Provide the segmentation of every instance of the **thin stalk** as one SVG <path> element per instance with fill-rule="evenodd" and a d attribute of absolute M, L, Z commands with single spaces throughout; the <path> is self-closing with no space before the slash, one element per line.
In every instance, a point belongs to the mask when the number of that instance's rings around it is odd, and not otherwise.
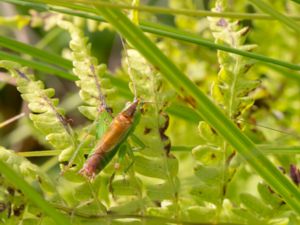
<path fill-rule="evenodd" d="M 2 36 L 0 36 L 0 46 L 3 47 L 7 48 L 20 53 L 26 54 L 38 59 L 41 59 L 46 62 L 49 63 L 59 66 L 65 69 L 70 69 L 72 66 L 72 62 L 61 57 L 61 56 L 45 51 L 24 43 Z"/>
<path fill-rule="evenodd" d="M 38 151 L 32 151 L 18 152 L 16 153 L 20 156 L 27 157 L 43 157 L 54 156 L 58 156 L 61 152 L 61 150 L 42 150 L 40 151 L 36 150 Z"/>
<path fill-rule="evenodd" d="M 20 63 L 22 65 L 27 66 L 31 68 L 39 70 L 48 74 L 53 74 L 66 79 L 72 80 L 76 80 L 76 77 L 73 75 L 69 73 L 54 67 L 54 66 L 49 65 L 44 63 L 31 60 L 27 60 L 19 56 L 0 51 L 0 59 L 7 60 L 9 60 Z"/>
<path fill-rule="evenodd" d="M 124 4 L 111 3 L 102 1 L 98 1 L 93 3 L 97 4 L 96 5 L 105 7 L 109 8 L 126 9 L 157 14 L 181 15 L 192 17 L 208 17 L 206 16 L 215 17 L 220 17 L 243 20 L 241 19 L 258 20 L 275 20 L 277 19 L 267 14 L 259 13 L 248 13 L 230 12 L 226 12 L 218 13 L 210 11 L 204 10 L 182 9 L 178 9 L 162 7 L 153 6 L 145 5 L 136 6 Z M 32 7 L 36 7 L 41 8 L 38 6 L 34 3 L 30 3 L 18 0 L 2 0 L 2 1 L 25 6 Z M 300 16 L 294 15 L 287 15 L 285 16 L 296 20 L 300 20 Z M 83 3 L 87 2 L 83 0 L 76 0 L 72 2 Z M 46 10 L 52 9 L 51 10 L 55 9 L 55 7 L 48 6 L 50 7 Z"/>
<path fill-rule="evenodd" d="M 162 7 L 142 5 L 137 6 L 131 5 L 122 4 L 106 2 L 102 1 L 78 0 L 74 0 L 73 3 L 89 4 L 91 5 L 93 4 L 98 7 L 102 7 L 114 9 L 124 9 L 131 10 L 142 11 L 155 14 L 164 14 L 179 15 L 183 15 L 191 17 L 208 17 L 206 16 L 215 17 L 222 17 L 234 19 L 262 19 L 271 20 L 275 18 L 266 14 L 243 13 L 229 12 L 220 12 L 222 13 L 203 10 L 181 9 L 177 9 Z M 291 16 L 299 20 L 300 18 L 299 16 Z"/>
<path fill-rule="evenodd" d="M 194 123 L 198 123 L 203 120 L 192 108 L 185 106 L 187 105 L 173 103 L 168 107 L 166 108 L 166 112 L 172 115 L 190 122 Z"/>
<path fill-rule="evenodd" d="M 276 146 L 268 144 L 259 144 L 261 145 L 257 145 L 260 150 L 261 148 L 262 152 L 269 154 L 299 154 L 300 152 L 300 146 Z"/>
<path fill-rule="evenodd" d="M 157 216 L 138 215 L 132 214 L 119 215 L 117 214 L 110 214 L 106 215 L 100 214 L 95 214 L 83 212 L 80 212 L 75 209 L 70 208 L 62 205 L 56 204 L 53 206 L 63 211 L 64 211 L 69 214 L 73 214 L 79 217 L 93 219 L 98 220 L 102 220 L 109 221 L 119 219 L 139 219 L 145 222 L 148 221 L 150 225 L 151 224 L 155 222 L 155 223 L 160 224 L 171 224 L 192 225 L 241 225 L 243 224 L 229 223 L 223 223 L 221 222 L 217 224 L 213 223 L 204 223 L 184 221 L 165 217 Z"/>
<path fill-rule="evenodd" d="M 255 146 L 259 149 L 260 149 L 263 154 L 293 154 L 299 154 L 300 152 L 300 146 L 276 146 L 268 144 L 259 144 Z M 172 152 L 191 152 L 194 147 L 197 147 L 195 146 L 172 146 L 171 149 Z"/>
<path fill-rule="evenodd" d="M 41 165 L 40 168 L 43 172 L 47 172 L 48 171 L 52 168 L 58 164 L 58 158 L 55 156 L 51 158 Z"/>
<path fill-rule="evenodd" d="M 16 86 L 16 82 L 14 78 L 11 77 L 11 76 L 6 73 L 2 72 L 0 72 L 0 82 L 6 83 L 11 85 Z"/>
<path fill-rule="evenodd" d="M 47 47 L 47 45 L 48 45 L 61 35 L 63 32 L 64 31 L 60 29 L 56 27 L 57 28 L 52 29 L 48 32 L 45 35 L 38 43 L 36 43 L 35 47 L 39 49 L 43 49 Z M 71 61 L 68 60 L 61 57 L 61 59 L 65 60 L 67 64 L 67 67 L 64 67 L 67 69 L 72 68 L 72 64 Z"/>
<path fill-rule="evenodd" d="M 291 18 L 290 18 L 283 14 L 273 9 L 272 5 L 270 5 L 261 0 L 250 0 L 251 3 L 260 9 L 264 12 L 268 14 L 272 17 L 286 25 L 292 29 L 300 34 L 300 25 L 297 23 Z"/>
<path fill-rule="evenodd" d="M 1 174 L 5 176 L 7 180 L 14 184 L 17 188 L 21 190 L 26 196 L 29 199 L 39 208 L 44 212 L 51 218 L 52 218 L 55 223 L 55 224 L 62 225 L 71 225 L 71 223 L 68 218 L 57 210 L 42 197 L 35 189 L 31 186 L 18 174 L 8 165 L 2 161 L 0 159 L 0 168 Z"/>
<path fill-rule="evenodd" d="M 160 25 L 152 23 L 145 22 L 141 22 L 141 29 L 144 31 L 155 34 L 187 42 L 196 44 L 210 48 L 224 51 L 229 52 L 257 60 L 261 62 L 261 63 L 272 64 L 279 66 L 285 67 L 294 70 L 300 70 L 300 65 L 294 64 L 265 56 L 260 54 L 241 50 L 224 45 L 216 44 L 209 40 L 201 38 L 197 35 L 164 25 Z"/>
<path fill-rule="evenodd" d="M 263 154 L 300 154 L 300 146 L 276 146 L 268 144 L 259 144 L 255 146 L 259 149 L 260 149 Z M 17 152 L 18 155 L 25 157 L 42 157 L 57 156 L 62 152 L 59 150 L 41 150 L 39 151 L 31 151 Z M 195 146 L 172 146 L 171 149 L 172 152 L 191 152 L 193 148 L 197 147 Z"/>
<path fill-rule="evenodd" d="M 1 123 L 0 124 L 0 128 L 2 128 L 7 125 L 14 122 L 15 121 L 25 116 L 25 113 L 23 112 L 19 114 Z"/>

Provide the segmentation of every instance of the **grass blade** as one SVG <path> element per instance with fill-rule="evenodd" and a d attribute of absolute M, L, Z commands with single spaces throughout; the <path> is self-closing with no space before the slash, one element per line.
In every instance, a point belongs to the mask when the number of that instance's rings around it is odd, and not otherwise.
<path fill-rule="evenodd" d="M 273 154 L 299 154 L 300 152 L 300 146 L 282 146 L 267 144 L 259 144 L 261 145 L 257 145 L 259 149 L 261 149 L 264 153 Z"/>
<path fill-rule="evenodd" d="M 300 25 L 297 23 L 292 19 L 288 17 L 273 9 L 271 5 L 268 4 L 263 1 L 259 0 L 250 0 L 251 3 L 256 6 L 264 12 L 270 15 L 275 18 L 279 21 L 288 26 L 300 34 Z"/>
<path fill-rule="evenodd" d="M 212 41 L 205 39 L 193 34 L 183 31 L 164 25 L 160 25 L 152 23 L 145 22 L 141 22 L 141 27 L 144 31 L 166 37 L 168 37 L 182 41 L 188 42 L 218 50 L 229 52 L 239 55 L 254 59 L 261 62 L 261 63 L 272 64 L 279 66 L 285 67 L 294 70 L 300 70 L 300 65 L 298 65 L 264 56 L 260 54 L 241 50 L 227 46 L 213 43 Z M 299 76 L 300 78 L 300 73 Z"/>
<path fill-rule="evenodd" d="M 34 188 L 33 188 L 21 177 L 5 163 L 0 160 L 0 168 L 1 174 L 3 174 L 6 178 L 7 179 L 21 190 L 27 197 L 29 199 L 34 203 L 46 214 L 50 217 L 59 225 L 71 225 L 71 224 L 67 217 L 59 212 L 54 208 L 45 200 L 42 197 L 38 192 L 36 192 Z"/>
<path fill-rule="evenodd" d="M 20 152 L 16 153 L 20 156 L 27 157 L 43 157 L 54 156 L 58 156 L 61 152 L 61 150 L 42 150 L 40 151 L 36 150 L 38 151 L 28 151 Z"/>
<path fill-rule="evenodd" d="M 49 65 L 39 62 L 36 61 L 23 59 L 22 57 L 4 52 L 2 51 L 0 51 L 0 59 L 7 60 L 9 60 L 20 63 L 22 65 L 27 66 L 31 68 L 39 70 L 48 74 L 52 74 L 70 80 L 76 80 L 76 77 L 73 75 L 69 73 L 54 67 L 54 66 Z"/>
<path fill-rule="evenodd" d="M 199 121 L 203 120 L 200 116 L 200 115 L 196 113 L 193 109 L 182 104 L 174 103 L 167 107 L 166 112 L 172 115 L 180 118 L 193 123 L 199 123 Z"/>
<path fill-rule="evenodd" d="M 97 1 L 98 6 L 103 6 L 112 8 L 125 9 L 131 9 L 136 10 L 142 12 L 147 12 L 155 14 L 178 15 L 183 15 L 191 17 L 204 17 L 208 16 L 213 17 L 220 17 L 243 20 L 241 19 L 262 20 L 275 20 L 277 19 L 267 14 L 255 13 L 248 13 L 230 12 L 226 12 L 218 13 L 206 10 L 179 9 L 153 6 L 150 6 L 150 2 L 148 5 L 134 6 L 126 4 L 118 4 L 114 3 L 114 4 L 102 1 Z M 18 0 L 1 0 L 9 3 L 18 4 L 23 6 L 32 7 L 38 9 L 45 9 L 45 6 L 39 5 L 35 3 L 31 3 Z M 300 16 L 294 16 L 286 15 L 287 17 L 292 18 L 296 20 L 300 20 Z M 54 10 L 55 11 L 60 9 L 50 6 L 50 7 L 45 10 Z M 78 0 L 77 0 L 78 3 L 83 2 Z M 296 2 L 300 0 L 292 0 Z"/>
<path fill-rule="evenodd" d="M 258 143 L 257 148 L 261 150 L 263 154 L 299 154 L 300 152 L 300 146 L 277 146 L 266 144 L 259 144 Z M 197 147 L 195 146 L 172 146 L 171 149 L 171 151 L 178 152 L 191 152 L 194 147 Z"/>
<path fill-rule="evenodd" d="M 11 39 L 7 38 L 3 36 L 0 36 L 0 46 L 10 49 L 17 52 L 29 55 L 37 59 L 40 59 L 46 62 L 54 65 L 59 66 L 67 70 L 72 68 L 72 62 L 61 57 L 61 56 L 42 50 L 39 49 L 27 44 Z"/>

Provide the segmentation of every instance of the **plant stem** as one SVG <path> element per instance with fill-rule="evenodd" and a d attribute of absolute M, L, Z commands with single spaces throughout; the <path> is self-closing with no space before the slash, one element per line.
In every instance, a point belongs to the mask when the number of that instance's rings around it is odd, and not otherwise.
<path fill-rule="evenodd" d="M 0 128 L 2 128 L 7 125 L 23 117 L 24 115 L 25 117 L 25 113 L 23 112 L 19 114 L 1 123 L 0 124 Z"/>
<path fill-rule="evenodd" d="M 135 6 L 124 4 L 111 3 L 102 1 L 93 2 L 97 5 L 109 8 L 128 9 L 151 13 L 156 14 L 164 14 L 179 15 L 183 15 L 191 17 L 204 17 L 208 16 L 213 17 L 220 17 L 243 20 L 241 19 L 258 20 L 276 20 L 276 18 L 267 14 L 259 13 L 246 13 L 230 12 L 226 12 L 218 13 L 205 10 L 180 9 L 168 8 L 164 7 L 150 6 L 145 5 Z M 24 6 L 41 8 L 41 6 L 37 6 L 37 4 L 18 0 L 2 0 L 2 1 L 15 4 L 19 4 Z M 296 16 L 286 15 L 286 17 L 291 18 L 296 20 L 300 20 L 300 16 Z M 72 2 L 83 3 L 85 4 L 89 1 L 83 0 L 76 0 Z M 55 7 L 48 6 L 46 10 L 56 10 Z"/>
<path fill-rule="evenodd" d="M 271 5 L 267 4 L 263 1 L 259 0 L 251 0 L 249 1 L 260 9 L 268 14 L 275 19 L 276 19 L 281 22 L 288 26 L 300 34 L 300 25 L 296 23 L 293 19 L 288 17 L 281 13 L 273 9 Z"/>

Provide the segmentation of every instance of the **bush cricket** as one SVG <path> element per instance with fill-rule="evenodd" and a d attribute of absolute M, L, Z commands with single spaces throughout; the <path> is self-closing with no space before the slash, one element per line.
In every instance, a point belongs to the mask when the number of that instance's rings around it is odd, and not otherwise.
<path fill-rule="evenodd" d="M 113 119 L 111 123 L 106 131 L 100 139 L 95 148 L 94 152 L 90 155 L 80 171 L 81 174 L 89 178 L 93 178 L 99 171 L 103 169 L 116 153 L 121 144 L 125 141 L 128 136 L 133 130 L 135 126 L 135 122 L 137 117 L 136 113 L 139 101 L 136 99 Z"/>

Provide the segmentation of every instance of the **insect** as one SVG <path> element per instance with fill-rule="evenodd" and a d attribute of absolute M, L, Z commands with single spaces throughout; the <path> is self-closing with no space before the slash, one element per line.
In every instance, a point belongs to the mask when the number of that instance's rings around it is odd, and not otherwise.
<path fill-rule="evenodd" d="M 114 118 L 108 128 L 99 141 L 95 148 L 94 152 L 90 155 L 80 171 L 81 174 L 89 178 L 93 178 L 99 171 L 103 169 L 106 165 L 116 153 L 118 149 L 123 142 L 133 130 L 135 126 L 136 114 L 137 109 L 139 101 L 136 99 L 120 113 Z"/>

